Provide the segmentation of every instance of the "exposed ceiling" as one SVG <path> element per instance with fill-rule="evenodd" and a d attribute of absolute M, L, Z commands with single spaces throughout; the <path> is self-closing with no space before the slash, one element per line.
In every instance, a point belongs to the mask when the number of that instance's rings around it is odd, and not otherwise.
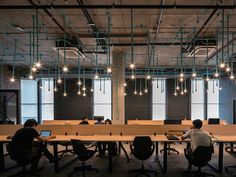
<path fill-rule="evenodd" d="M 106 67 L 108 60 L 108 40 L 110 40 L 111 51 L 122 48 L 127 65 L 131 62 L 132 56 L 132 44 L 133 46 L 133 58 L 136 65 L 140 68 L 144 68 L 148 66 L 163 68 L 178 68 L 180 63 L 180 58 L 181 40 L 184 48 L 193 45 L 194 39 L 200 40 L 205 37 L 215 38 L 222 28 L 222 9 L 224 9 L 225 18 L 224 25 L 226 34 L 226 18 L 229 14 L 229 22 L 230 41 L 236 31 L 236 12 L 233 0 L 180 0 L 176 1 L 172 0 L 134 0 L 130 1 L 120 0 L 66 0 L 0 0 L 0 60 L 3 60 L 3 64 L 7 64 L 12 65 L 14 58 L 14 53 L 15 39 L 17 39 L 16 60 L 16 65 L 28 67 L 30 63 L 30 51 L 32 57 L 32 42 L 30 42 L 30 32 L 33 40 L 33 31 L 37 30 L 33 26 L 33 15 L 36 15 L 35 7 L 38 7 L 39 41 L 39 56 L 42 56 L 42 63 L 45 68 L 57 66 L 57 53 L 53 48 L 57 40 L 63 40 L 65 33 L 67 39 L 72 38 L 76 38 L 78 46 L 82 48 L 85 59 L 81 59 L 81 65 L 88 67 L 94 67 L 96 62 L 96 51 L 98 51 L 98 67 Z M 193 65 L 193 57 L 189 57 L 189 52 L 183 53 L 183 66 L 191 68 Z M 206 67 L 206 57 L 196 57 L 196 61 L 195 66 L 201 68 Z M 70 68 L 76 68 L 78 63 L 77 59 L 67 58 L 67 63 Z M 131 14 L 131 9 L 124 5 L 130 5 L 133 9 L 133 20 Z M 63 57 L 60 55 L 60 61 L 62 67 L 63 65 Z M 215 51 L 208 57 L 214 59 Z M 221 48 L 222 42 L 218 42 L 218 48 Z M 106 8 L 105 5 L 113 6 L 115 8 Z M 31 58 L 37 58 L 37 49 L 35 49 L 35 57 Z M 109 16 L 110 14 L 111 24 L 109 29 Z M 156 4 L 156 8 L 150 7 Z M 223 44 L 227 44 L 227 38 Z M 99 5 L 104 5 L 104 7 L 99 7 Z M 212 59 L 210 65 L 214 63 Z M 98 45 L 96 50 L 96 41 Z"/>

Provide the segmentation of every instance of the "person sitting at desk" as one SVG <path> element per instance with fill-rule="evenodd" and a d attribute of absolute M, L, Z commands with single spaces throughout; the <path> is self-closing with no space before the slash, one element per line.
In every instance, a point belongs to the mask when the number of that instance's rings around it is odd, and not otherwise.
<path fill-rule="evenodd" d="M 38 124 L 36 120 L 32 119 L 28 119 L 24 124 L 24 127 L 22 128 L 17 131 L 16 132 L 13 137 L 12 140 L 13 143 L 23 145 L 23 146 L 29 153 L 29 155 L 31 159 L 31 169 L 32 171 L 36 171 L 40 169 L 38 169 L 38 164 L 41 157 L 42 153 L 47 157 L 50 163 L 54 161 L 54 158 L 52 154 L 51 154 L 43 143 L 51 139 L 55 138 L 55 136 L 43 137 L 40 136 L 40 135 L 35 128 Z M 39 140 L 34 142 L 35 137 L 37 140 Z"/>
<path fill-rule="evenodd" d="M 80 124 L 88 125 L 89 124 L 88 121 L 88 117 L 87 116 L 83 116 L 82 121 L 78 124 L 82 125 Z"/>
<path fill-rule="evenodd" d="M 188 142 L 186 150 L 187 151 L 186 156 L 187 160 L 191 159 L 192 155 L 197 147 L 200 146 L 204 146 L 209 147 L 213 146 L 213 143 L 210 134 L 208 134 L 208 132 L 201 130 L 201 128 L 203 124 L 201 120 L 199 119 L 197 119 L 193 121 L 193 125 L 190 130 L 185 133 L 181 138 L 183 140 L 189 138 L 191 139 L 191 143 L 189 144 Z"/>

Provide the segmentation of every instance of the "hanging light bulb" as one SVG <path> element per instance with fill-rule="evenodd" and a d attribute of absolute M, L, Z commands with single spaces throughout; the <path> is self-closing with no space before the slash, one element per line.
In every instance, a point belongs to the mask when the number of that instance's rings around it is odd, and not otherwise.
<path fill-rule="evenodd" d="M 66 72 L 64 73 L 68 72 L 68 67 L 66 66 L 63 67 L 63 72 Z"/>
<path fill-rule="evenodd" d="M 80 90 L 76 93 L 79 95 L 81 95 L 81 91 Z"/>
<path fill-rule="evenodd" d="M 225 67 L 225 63 L 221 63 L 220 66 L 221 70 L 222 69 Z"/>
<path fill-rule="evenodd" d="M 177 85 L 176 90 L 179 90 L 181 88 L 178 86 Z"/>
<path fill-rule="evenodd" d="M 57 83 L 60 84 L 62 83 L 62 79 L 60 78 L 58 78 Z"/>
<path fill-rule="evenodd" d="M 142 96 L 144 94 L 141 92 L 139 92 L 139 95 Z"/>
<path fill-rule="evenodd" d="M 220 92 L 222 89 L 222 87 L 219 87 Z"/>
<path fill-rule="evenodd" d="M 31 74 L 27 77 L 32 80 L 33 79 L 33 75 Z"/>
<path fill-rule="evenodd" d="M 14 76 L 11 78 L 10 79 L 11 82 L 15 82 L 15 80 Z"/>
<path fill-rule="evenodd" d="M 127 85 L 125 82 L 124 84 L 125 88 Z"/>
<path fill-rule="evenodd" d="M 131 75 L 131 79 L 135 79 L 135 75 Z"/>
<path fill-rule="evenodd" d="M 225 71 L 228 72 L 230 72 L 231 68 L 230 70 L 230 67 L 226 67 Z"/>
<path fill-rule="evenodd" d="M 210 80 L 208 76 L 207 75 L 206 80 L 208 82 Z"/>
<path fill-rule="evenodd" d="M 127 96 L 126 92 L 125 94 L 124 92 L 124 96 Z"/>
<path fill-rule="evenodd" d="M 148 80 L 152 78 L 151 77 L 150 75 L 146 75 L 148 76 L 146 77 Z"/>
<path fill-rule="evenodd" d="M 82 89 L 84 92 L 86 89 L 85 85 Z"/>
<path fill-rule="evenodd" d="M 179 80 L 181 82 L 185 81 L 184 80 L 182 76 Z"/>
<path fill-rule="evenodd" d="M 144 92 L 147 93 L 148 93 L 148 89 L 145 89 Z"/>
<path fill-rule="evenodd" d="M 135 89 L 134 94 L 135 95 L 137 95 L 137 91 Z"/>
<path fill-rule="evenodd" d="M 79 79 L 77 83 L 78 85 L 82 85 L 82 83 Z"/>
<path fill-rule="evenodd" d="M 66 97 L 67 95 L 66 91 L 65 93 L 64 91 L 63 96 Z"/>
<path fill-rule="evenodd" d="M 192 77 L 196 77 L 197 73 L 196 75 L 196 72 L 193 72 L 192 75 Z"/>
<path fill-rule="evenodd" d="M 174 95 L 175 96 L 177 96 L 177 92 L 175 90 Z"/>
<path fill-rule="evenodd" d="M 130 64 L 130 68 L 133 69 L 135 68 L 135 66 L 132 62 L 132 64 Z"/>
<path fill-rule="evenodd" d="M 182 79 L 184 77 L 184 73 L 180 73 L 179 77 L 180 76 Z"/>
<path fill-rule="evenodd" d="M 187 89 L 184 89 L 184 93 L 187 93 Z"/>
<path fill-rule="evenodd" d="M 55 86 L 54 91 L 57 92 L 57 87 L 56 88 Z"/>
<path fill-rule="evenodd" d="M 39 61 L 35 63 L 36 68 L 40 68 L 42 66 L 40 62 L 41 61 Z"/>
<path fill-rule="evenodd" d="M 232 80 L 236 77 L 232 74 L 230 76 L 231 81 Z"/>
<path fill-rule="evenodd" d="M 217 78 L 219 77 L 219 73 L 217 72 L 213 75 Z"/>
<path fill-rule="evenodd" d="M 94 91 L 92 87 L 90 91 L 93 92 Z"/>
<path fill-rule="evenodd" d="M 99 77 L 97 73 L 96 73 L 94 77 L 96 79 L 100 78 Z"/>
<path fill-rule="evenodd" d="M 84 98 L 86 95 L 85 91 L 83 94 Z"/>
<path fill-rule="evenodd" d="M 185 92 L 181 91 L 181 95 L 185 94 L 183 93 Z"/>
<path fill-rule="evenodd" d="M 108 67 L 107 69 L 107 73 L 111 73 L 112 71 L 111 67 Z"/>
<path fill-rule="evenodd" d="M 31 68 L 32 72 L 36 72 L 37 70 L 38 69 L 34 66 Z"/>

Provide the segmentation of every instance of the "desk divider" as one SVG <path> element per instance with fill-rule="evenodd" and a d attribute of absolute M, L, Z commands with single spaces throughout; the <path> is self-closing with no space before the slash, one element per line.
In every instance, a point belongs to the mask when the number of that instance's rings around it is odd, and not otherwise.
<path fill-rule="evenodd" d="M 163 135 L 168 132 L 171 131 L 171 132 L 178 131 L 176 132 L 189 130 L 191 126 L 187 125 L 38 125 L 37 128 L 38 131 L 43 130 L 41 129 L 48 130 L 52 130 L 53 135 L 66 135 L 64 134 L 71 135 L 111 135 L 124 135 Z M 236 125 L 204 125 L 202 129 L 210 133 L 210 132 L 214 135 L 231 135 L 236 136 Z M 21 125 L 0 125 L 0 135 L 14 135 L 15 131 L 17 130 L 23 126 Z"/>
<path fill-rule="evenodd" d="M 83 120 L 44 120 L 43 123 L 43 125 L 79 125 L 79 123 Z M 95 125 L 93 124 L 97 121 L 95 120 L 88 120 L 89 125 Z"/>

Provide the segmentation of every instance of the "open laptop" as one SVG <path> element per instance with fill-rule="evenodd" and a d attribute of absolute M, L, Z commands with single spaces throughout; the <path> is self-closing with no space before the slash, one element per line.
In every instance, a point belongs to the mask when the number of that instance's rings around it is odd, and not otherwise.
<path fill-rule="evenodd" d="M 42 137 L 46 137 L 51 136 L 51 130 L 41 130 L 40 135 Z"/>

